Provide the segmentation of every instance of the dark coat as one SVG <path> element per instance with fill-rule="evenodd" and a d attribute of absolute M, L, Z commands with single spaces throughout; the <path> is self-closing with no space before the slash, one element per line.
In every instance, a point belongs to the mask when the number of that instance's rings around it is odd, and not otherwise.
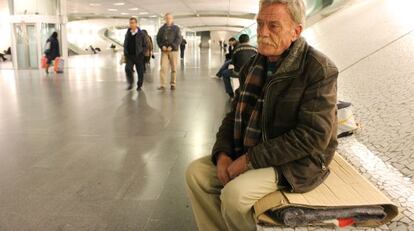
<path fill-rule="evenodd" d="M 45 49 L 45 54 L 48 60 L 54 60 L 58 57 L 60 57 L 60 50 L 59 43 L 58 39 L 54 38 L 55 37 L 51 37 L 45 42 L 48 43 L 50 42 L 50 48 L 46 50 Z"/>
<path fill-rule="evenodd" d="M 186 48 L 187 42 L 185 39 L 182 39 L 180 46 L 180 50 L 181 48 L 182 50 Z"/>
<path fill-rule="evenodd" d="M 159 30 L 157 36 L 157 43 L 160 48 L 164 47 L 162 46 L 168 47 L 172 47 L 173 51 L 178 51 L 179 48 L 182 40 L 180 29 L 178 26 L 174 25 L 169 26 L 165 23 Z"/>
<path fill-rule="evenodd" d="M 307 44 L 304 38 L 300 38 L 292 46 L 274 75 L 267 76 L 261 122 L 262 139 L 259 144 L 248 151 L 249 158 L 254 168 L 274 167 L 278 175 L 293 192 L 307 192 L 320 185 L 329 174 L 328 166 L 332 160 L 337 146 L 337 110 L 336 106 L 337 98 L 337 82 L 338 70 L 330 59 Z M 239 90 L 237 90 L 232 110 L 224 119 L 217 135 L 217 139 L 213 149 L 212 160 L 216 163 L 217 153 L 224 152 L 233 159 L 239 158 L 234 151 L 234 141 L 233 137 L 235 112 L 239 95 Z M 266 67 L 267 58 L 258 54 L 240 71 L 241 90 L 251 67 L 257 65 L 262 65 Z"/>
<path fill-rule="evenodd" d="M 257 49 L 254 47 L 248 44 L 239 44 L 235 49 L 233 53 L 232 60 L 232 64 L 235 66 L 234 71 L 238 73 L 243 66 L 248 63 L 251 58 L 257 54 Z"/>
<path fill-rule="evenodd" d="M 135 37 L 136 47 L 135 45 L 136 51 L 136 56 L 143 55 L 144 55 L 144 53 L 147 49 L 148 46 L 146 40 L 146 36 L 138 27 L 138 31 Z M 131 35 L 132 37 L 131 29 L 128 29 L 126 35 L 125 34 L 124 47 L 124 55 L 126 56 L 130 55 L 128 53 L 128 48 Z"/>

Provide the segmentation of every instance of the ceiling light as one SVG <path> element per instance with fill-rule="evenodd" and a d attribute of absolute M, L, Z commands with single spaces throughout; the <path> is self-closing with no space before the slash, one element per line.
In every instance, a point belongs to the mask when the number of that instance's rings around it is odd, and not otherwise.
<path fill-rule="evenodd" d="M 99 3 L 91 3 L 88 5 L 93 6 L 101 6 L 101 4 Z"/>
<path fill-rule="evenodd" d="M 143 15 L 145 15 L 149 13 L 147 12 L 141 12 L 138 14 Z"/>
<path fill-rule="evenodd" d="M 122 2 L 117 2 L 119 3 L 114 3 L 113 5 L 117 6 L 121 6 L 126 4 Z"/>
<path fill-rule="evenodd" d="M 137 8 L 131 8 L 128 10 L 135 11 L 140 10 Z"/>
<path fill-rule="evenodd" d="M 126 13 L 125 12 L 121 13 L 121 15 L 128 15 L 130 13 Z"/>
<path fill-rule="evenodd" d="M 106 9 L 109 11 L 113 11 L 114 12 L 119 10 L 116 9 Z"/>

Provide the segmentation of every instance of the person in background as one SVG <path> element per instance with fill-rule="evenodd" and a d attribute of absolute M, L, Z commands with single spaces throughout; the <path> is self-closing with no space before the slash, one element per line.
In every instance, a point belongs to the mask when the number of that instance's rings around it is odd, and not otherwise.
<path fill-rule="evenodd" d="M 238 41 L 233 37 L 229 39 L 228 53 L 226 55 L 226 60 L 230 60 L 232 58 L 234 50 L 238 44 Z"/>
<path fill-rule="evenodd" d="M 60 57 L 60 50 L 58 38 L 58 34 L 57 32 L 53 32 L 51 36 L 47 39 L 45 47 L 45 51 L 44 53 L 47 59 L 47 63 L 45 67 L 46 74 L 49 74 L 49 68 L 51 63 L 58 57 Z"/>
<path fill-rule="evenodd" d="M 185 51 L 187 43 L 187 41 L 183 38 L 181 43 L 180 46 L 180 51 L 181 59 L 184 59 Z"/>
<path fill-rule="evenodd" d="M 303 193 L 311 191 L 323 183 L 330 173 L 329 166 L 333 159 L 337 146 L 337 85 L 338 69 L 329 58 L 308 44 L 301 34 L 304 28 L 306 16 L 304 0 L 260 0 L 259 12 L 257 18 L 258 54 L 247 63 L 240 71 L 241 86 L 237 92 L 231 110 L 224 118 L 217 134 L 211 155 L 194 161 L 188 168 L 186 174 L 187 190 L 192 206 L 196 222 L 200 231 L 209 230 L 252 231 L 257 229 L 253 207 L 256 202 L 270 193 L 281 190 L 296 193 Z"/>
<path fill-rule="evenodd" d="M 229 53 L 226 53 L 225 58 L 226 60 L 219 70 L 216 74 L 216 75 L 211 78 L 220 79 L 223 77 L 223 72 L 229 69 L 229 65 L 231 64 L 231 60 L 233 53 L 234 48 L 237 44 L 237 40 L 233 37 L 229 39 L 229 45 L 230 43 L 229 50 L 228 48 Z M 226 46 L 227 48 L 227 45 Z"/>
<path fill-rule="evenodd" d="M 153 55 L 153 50 L 154 48 L 152 39 L 149 35 L 146 29 L 141 31 L 145 34 L 146 44 L 147 42 L 147 48 L 144 53 L 145 61 L 144 59 L 145 63 L 144 68 L 144 72 L 146 72 L 146 67 L 147 63 L 149 66 L 151 58 Z"/>
<path fill-rule="evenodd" d="M 145 60 L 144 54 L 147 49 L 148 45 L 147 46 L 145 35 L 138 26 L 137 19 L 133 17 L 129 19 L 129 24 L 130 28 L 127 31 L 124 42 L 124 55 L 126 60 L 126 64 L 125 69 L 127 77 L 128 85 L 127 90 L 131 90 L 133 87 L 133 82 L 134 80 L 133 73 L 134 65 L 138 75 L 137 91 L 141 91 L 144 79 L 144 58 Z"/>
<path fill-rule="evenodd" d="M 157 43 L 160 48 L 162 52 L 161 57 L 160 84 L 159 90 L 165 90 L 165 85 L 166 77 L 169 67 L 171 68 L 171 78 L 170 82 L 171 90 L 175 90 L 176 86 L 176 79 L 178 52 L 179 47 L 181 43 L 181 35 L 180 28 L 173 23 L 173 15 L 168 12 L 165 16 L 166 23 L 159 29 L 157 36 Z"/>
<path fill-rule="evenodd" d="M 234 96 L 234 91 L 231 82 L 231 77 L 238 77 L 238 74 L 241 68 L 246 64 L 247 64 L 250 59 L 257 54 L 257 49 L 249 44 L 250 39 L 248 35 L 246 34 L 242 34 L 239 38 L 239 42 L 237 46 L 233 51 L 232 59 L 231 60 L 231 64 L 234 66 L 234 70 L 229 68 L 223 71 L 222 74 L 224 84 L 226 93 L 230 96 L 231 100 Z"/>

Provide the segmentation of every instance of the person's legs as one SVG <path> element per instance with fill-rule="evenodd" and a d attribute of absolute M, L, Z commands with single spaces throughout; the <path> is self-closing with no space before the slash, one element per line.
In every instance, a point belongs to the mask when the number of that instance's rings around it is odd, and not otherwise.
<path fill-rule="evenodd" d="M 180 48 L 180 51 L 181 59 L 184 59 L 185 49 L 186 48 Z"/>
<path fill-rule="evenodd" d="M 191 201 L 194 214 L 199 230 L 216 230 L 223 231 L 227 230 L 231 231 L 235 230 L 256 230 L 256 224 L 253 215 L 253 207 L 255 203 L 266 195 L 277 190 L 277 178 L 274 168 L 266 168 L 251 170 L 244 173 L 232 180 L 223 188 L 216 175 L 217 170 L 211 160 L 211 156 L 207 156 L 191 163 L 186 172 L 187 191 Z"/>
<path fill-rule="evenodd" d="M 138 90 L 142 87 L 144 79 L 145 65 L 145 63 L 144 56 L 140 56 L 138 57 L 137 58 L 137 62 L 135 64 L 137 72 L 138 77 L 137 90 Z"/>
<path fill-rule="evenodd" d="M 197 160 L 191 163 L 186 172 L 187 192 L 191 201 L 193 211 L 197 225 L 200 231 L 223 231 L 227 230 L 223 217 L 221 215 L 220 193 L 223 186 L 219 181 L 216 174 L 217 170 L 211 160 L 210 155 Z"/>
<path fill-rule="evenodd" d="M 49 68 L 52 62 L 52 59 L 49 57 L 47 57 L 47 61 L 45 69 L 46 74 L 49 74 Z"/>
<path fill-rule="evenodd" d="M 221 213 L 225 221 L 227 227 L 229 231 L 243 230 L 247 231 L 252 230 L 256 230 L 256 223 L 253 214 L 253 207 L 256 202 L 268 194 L 277 191 L 277 177 L 274 168 L 270 168 L 266 168 L 250 170 L 244 173 L 232 180 L 222 189 L 220 198 L 221 200 Z"/>
<path fill-rule="evenodd" d="M 173 87 L 175 87 L 176 83 L 177 64 L 178 60 L 178 51 L 173 51 L 169 53 L 169 59 L 171 67 L 171 78 L 170 85 Z"/>
<path fill-rule="evenodd" d="M 225 90 L 228 95 L 232 98 L 234 97 L 234 93 L 231 81 L 231 76 L 232 70 L 228 69 L 224 71 L 223 72 L 222 76 L 225 87 Z"/>
<path fill-rule="evenodd" d="M 222 77 L 224 71 L 228 69 L 229 65 L 231 64 L 231 60 L 228 60 L 224 62 L 224 63 L 219 70 L 216 75 L 218 77 Z"/>
<path fill-rule="evenodd" d="M 169 53 L 167 52 L 162 52 L 161 56 L 161 60 L 160 77 L 160 87 L 165 87 L 165 81 L 169 66 Z"/>
<path fill-rule="evenodd" d="M 134 80 L 133 73 L 133 69 L 135 62 L 135 61 L 134 57 L 130 56 L 128 56 L 126 62 L 127 60 L 125 68 L 128 85 L 128 88 L 126 89 L 132 89 L 133 82 Z"/>

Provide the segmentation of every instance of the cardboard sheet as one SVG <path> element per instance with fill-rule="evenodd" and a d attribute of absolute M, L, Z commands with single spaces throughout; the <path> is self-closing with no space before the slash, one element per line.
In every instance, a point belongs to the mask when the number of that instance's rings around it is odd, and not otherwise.
<path fill-rule="evenodd" d="M 398 207 L 394 204 L 379 190 L 367 180 L 342 157 L 337 152 L 330 166 L 331 172 L 327 179 L 319 186 L 311 192 L 300 194 L 277 191 L 266 196 L 257 202 L 254 207 L 256 220 L 260 225 L 280 225 L 264 213 L 269 210 L 276 210 L 288 207 L 304 207 L 316 209 L 357 207 L 375 205 L 379 205 L 384 207 L 387 216 L 382 222 L 366 222 L 357 225 L 370 227 L 375 226 L 379 226 L 390 221 L 398 215 Z"/>

